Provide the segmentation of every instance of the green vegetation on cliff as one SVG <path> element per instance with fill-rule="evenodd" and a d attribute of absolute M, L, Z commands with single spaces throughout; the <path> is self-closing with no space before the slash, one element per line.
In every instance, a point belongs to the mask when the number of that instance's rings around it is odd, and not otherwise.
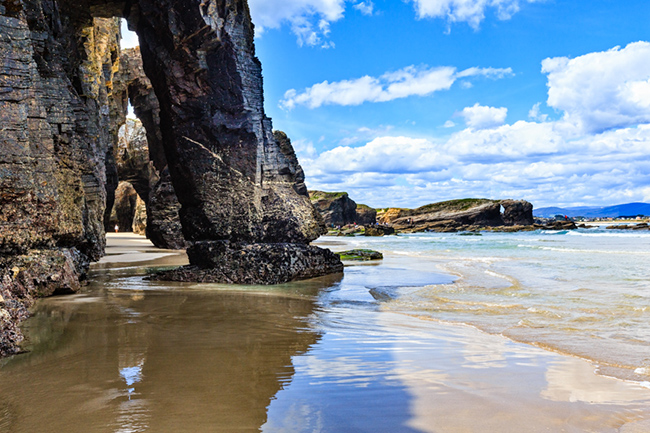
<path fill-rule="evenodd" d="M 463 211 L 485 204 L 491 204 L 498 201 L 487 199 L 467 198 L 463 199 L 452 200 L 430 204 L 417 208 L 412 212 L 416 214 L 425 213 L 430 213 L 442 211 Z"/>
<path fill-rule="evenodd" d="M 331 200 L 346 196 L 349 194 L 346 192 L 333 192 L 313 191 L 309 191 L 311 201 L 312 200 L 317 200 L 326 199 Z"/>

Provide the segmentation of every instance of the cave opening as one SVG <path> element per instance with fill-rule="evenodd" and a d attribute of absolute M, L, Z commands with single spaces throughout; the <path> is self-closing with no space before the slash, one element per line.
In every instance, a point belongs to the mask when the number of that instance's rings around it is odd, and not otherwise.
<path fill-rule="evenodd" d="M 117 69 L 112 81 L 113 98 L 119 106 L 118 133 L 106 159 L 107 175 L 106 192 L 107 202 L 104 218 L 105 233 L 120 232 L 132 232 L 148 237 L 158 248 L 179 249 L 186 247 L 178 214 L 180 207 L 172 185 L 162 143 L 162 134 L 160 130 L 160 106 L 150 81 L 143 68 L 137 34 L 129 29 L 125 18 L 119 20 L 120 26 L 120 51 Z"/>

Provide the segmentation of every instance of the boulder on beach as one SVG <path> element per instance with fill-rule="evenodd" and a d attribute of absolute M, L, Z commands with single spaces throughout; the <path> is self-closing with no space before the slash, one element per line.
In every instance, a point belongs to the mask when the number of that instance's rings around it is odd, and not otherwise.
<path fill-rule="evenodd" d="M 364 235 L 367 236 L 380 236 L 391 235 L 395 234 L 395 229 L 389 226 L 381 225 L 373 225 L 369 226 L 365 226 Z"/>
<path fill-rule="evenodd" d="M 367 249 L 355 249 L 334 253 L 342 260 L 366 261 L 373 260 L 378 260 L 383 259 L 383 254 L 379 252 L 373 250 Z"/>

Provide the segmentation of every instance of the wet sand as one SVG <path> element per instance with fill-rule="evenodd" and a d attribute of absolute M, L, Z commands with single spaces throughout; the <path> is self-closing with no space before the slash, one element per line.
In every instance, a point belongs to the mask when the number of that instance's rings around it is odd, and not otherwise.
<path fill-rule="evenodd" d="M 0 432 L 300 432 L 625 432 L 650 432 L 650 390 L 640 385 L 596 375 L 591 363 L 484 333 L 471 327 L 447 324 L 382 310 L 382 302 L 396 295 L 399 286 L 443 283 L 452 279 L 406 257 L 388 256 L 379 264 L 349 265 L 342 279 L 325 278 L 270 287 L 150 282 L 144 278 L 153 268 L 182 264 L 187 260 L 183 253 L 156 250 L 140 237 L 109 234 L 108 256 L 93 266 L 89 287 L 81 294 L 40 300 L 26 326 L 31 352 L 0 361 Z M 345 241 L 324 239 L 334 250 L 345 249 Z"/>

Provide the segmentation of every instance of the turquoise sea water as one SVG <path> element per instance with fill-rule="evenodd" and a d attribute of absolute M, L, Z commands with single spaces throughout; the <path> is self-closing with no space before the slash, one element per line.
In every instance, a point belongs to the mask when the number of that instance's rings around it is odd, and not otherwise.
<path fill-rule="evenodd" d="M 490 333 L 501 334 L 514 340 L 585 358 L 597 364 L 600 373 L 643 382 L 650 379 L 650 232 L 597 229 L 571 231 L 542 231 L 518 233 L 484 233 L 480 235 L 427 233 L 380 238 L 354 238 L 348 242 L 351 246 L 370 248 L 411 260 L 416 268 L 433 268 L 456 277 L 455 283 L 420 286 L 414 284 L 397 291 L 391 300 L 382 304 L 382 308 L 428 319 L 469 324 Z"/>

